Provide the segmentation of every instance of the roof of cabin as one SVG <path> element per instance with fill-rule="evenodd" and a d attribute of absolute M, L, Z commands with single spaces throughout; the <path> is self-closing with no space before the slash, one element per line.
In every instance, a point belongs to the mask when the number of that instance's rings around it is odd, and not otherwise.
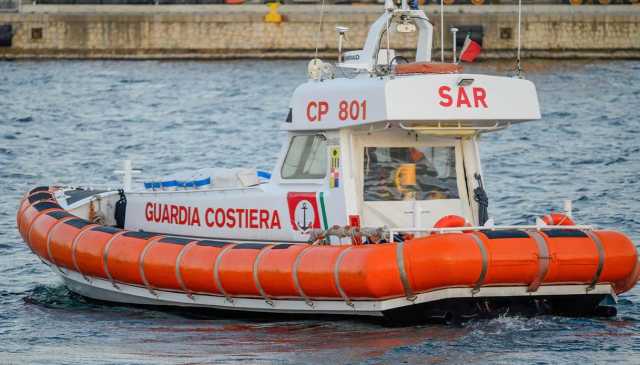
<path fill-rule="evenodd" d="M 429 121 L 479 121 L 486 125 L 486 121 L 502 121 L 519 122 L 540 119 L 540 111 L 535 85 L 530 81 L 517 78 L 470 74 L 422 74 L 422 75 L 375 77 L 363 75 L 353 79 L 341 78 L 321 81 L 311 80 L 299 86 L 294 92 L 291 103 L 292 113 L 291 120 L 283 125 L 284 130 L 326 130 L 360 126 L 388 121 L 412 122 Z"/>

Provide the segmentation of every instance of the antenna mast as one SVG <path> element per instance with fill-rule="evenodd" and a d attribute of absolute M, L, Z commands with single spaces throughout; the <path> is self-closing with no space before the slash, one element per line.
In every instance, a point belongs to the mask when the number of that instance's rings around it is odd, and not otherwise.
<path fill-rule="evenodd" d="M 516 76 L 520 78 L 522 77 L 521 60 L 521 21 L 522 5 L 521 0 L 519 0 L 518 3 L 518 16 L 517 39 L 517 48 L 516 71 Z"/>
<path fill-rule="evenodd" d="M 440 30 L 441 38 L 441 43 L 440 47 L 441 55 L 441 62 L 444 63 L 444 0 L 440 0 L 440 20 L 441 32 Z"/>

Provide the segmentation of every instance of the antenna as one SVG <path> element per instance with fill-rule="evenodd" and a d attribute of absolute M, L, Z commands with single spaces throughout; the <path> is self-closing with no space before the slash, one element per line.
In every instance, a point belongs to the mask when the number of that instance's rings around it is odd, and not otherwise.
<path fill-rule="evenodd" d="M 319 30 L 316 36 L 316 40 L 315 55 L 314 59 L 318 59 L 318 51 L 320 42 L 320 38 L 322 33 L 323 27 L 324 18 L 325 0 L 322 0 L 320 16 L 320 19 Z"/>
<path fill-rule="evenodd" d="M 386 19 L 386 41 L 387 45 L 386 50 L 386 62 L 390 64 L 390 33 L 389 29 L 393 11 L 395 10 L 395 5 L 393 1 L 394 0 L 385 0 L 385 9 L 389 14 Z"/>
<path fill-rule="evenodd" d="M 446 0 L 440 0 L 440 20 L 441 32 L 440 30 L 441 38 L 441 43 L 440 47 L 441 53 L 441 62 L 444 63 L 444 1 Z"/>
<path fill-rule="evenodd" d="M 517 39 L 517 47 L 516 70 L 516 75 L 518 78 L 522 78 L 521 59 L 521 19 L 522 7 L 521 0 L 518 0 L 518 16 Z"/>
<path fill-rule="evenodd" d="M 460 30 L 457 28 L 453 27 L 449 30 L 452 32 L 453 36 L 453 62 L 454 64 L 457 63 L 457 32 Z"/>
<path fill-rule="evenodd" d="M 342 48 L 343 40 L 346 39 L 346 33 L 349 29 L 348 27 L 340 26 L 336 26 L 335 28 L 338 33 L 338 63 L 342 63 Z"/>

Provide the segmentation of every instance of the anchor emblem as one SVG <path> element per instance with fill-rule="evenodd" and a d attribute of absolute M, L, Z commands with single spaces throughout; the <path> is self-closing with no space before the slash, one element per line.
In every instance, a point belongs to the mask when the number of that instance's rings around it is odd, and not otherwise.
<path fill-rule="evenodd" d="M 307 211 L 309 211 L 309 215 L 310 215 L 314 214 L 309 210 L 309 204 L 306 200 L 302 200 L 298 206 L 301 206 L 300 210 L 302 210 L 302 222 L 296 219 L 296 223 L 300 229 L 300 230 L 305 231 L 309 229 L 313 225 L 313 221 L 312 219 L 308 219 L 307 215 Z M 298 207 L 296 207 L 296 218 L 299 218 L 298 211 Z"/>
<path fill-rule="evenodd" d="M 311 204 L 308 200 L 300 200 L 296 206 L 294 215 L 295 217 L 295 222 L 298 229 L 304 232 L 307 231 L 314 226 L 315 220 L 315 214 Z"/>
<path fill-rule="evenodd" d="M 287 206 L 288 206 L 291 229 L 299 233 L 306 234 L 312 229 L 316 229 L 320 228 L 320 219 L 321 217 L 316 192 L 287 192 Z"/>

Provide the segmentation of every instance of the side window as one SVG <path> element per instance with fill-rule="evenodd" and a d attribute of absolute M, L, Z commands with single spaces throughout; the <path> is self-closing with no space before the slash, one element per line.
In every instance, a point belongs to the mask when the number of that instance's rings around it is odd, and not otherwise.
<path fill-rule="evenodd" d="M 321 179 L 326 176 L 327 166 L 327 155 L 326 138 L 322 135 L 301 135 L 292 137 L 290 145 L 281 170 L 281 175 L 283 179 Z"/>

